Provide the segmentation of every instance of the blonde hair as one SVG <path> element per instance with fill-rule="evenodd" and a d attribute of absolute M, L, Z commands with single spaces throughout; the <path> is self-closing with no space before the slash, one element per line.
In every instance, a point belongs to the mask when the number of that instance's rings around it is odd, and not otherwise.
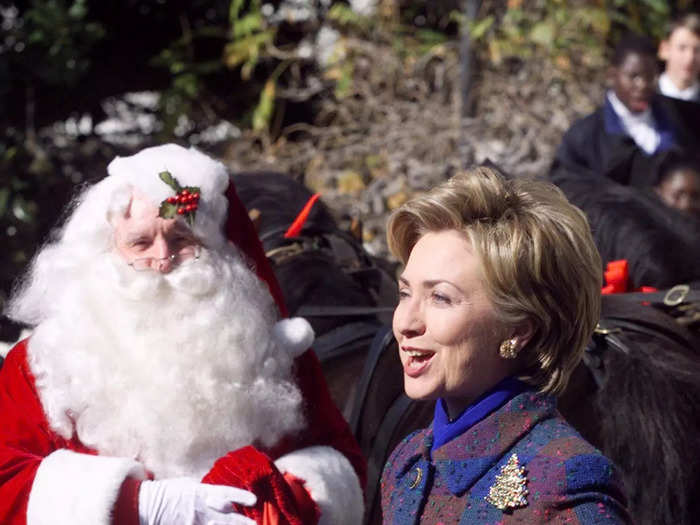
<path fill-rule="evenodd" d="M 448 230 L 459 230 L 471 244 L 481 263 L 487 292 L 499 317 L 505 324 L 514 325 L 529 320 L 535 329 L 533 337 L 521 352 L 525 364 L 520 377 L 544 392 L 557 393 L 564 389 L 572 372 L 579 362 L 585 347 L 599 318 L 602 265 L 584 214 L 570 203 L 559 189 L 546 182 L 529 179 L 506 179 L 491 168 L 478 167 L 459 174 L 428 192 L 406 203 L 390 216 L 387 231 L 389 250 L 405 264 L 415 243 L 426 233 Z"/>

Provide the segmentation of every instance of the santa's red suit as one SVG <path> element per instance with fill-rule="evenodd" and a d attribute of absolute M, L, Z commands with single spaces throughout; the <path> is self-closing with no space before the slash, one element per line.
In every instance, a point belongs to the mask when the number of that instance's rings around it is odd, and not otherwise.
<path fill-rule="evenodd" d="M 138 481 L 150 475 L 141 463 L 128 458 L 101 456 L 81 443 L 76 436 L 66 439 L 51 428 L 36 387 L 27 341 L 22 341 L 9 352 L 0 373 L 0 523 L 4 525 L 45 524 L 124 524 L 128 520 L 138 524 Z M 317 359 L 311 350 L 295 359 L 295 372 L 305 403 L 306 429 L 267 449 L 250 446 L 233 451 L 216 462 L 203 481 L 218 484 L 228 484 L 249 490 L 258 496 L 257 506 L 240 510 L 261 523 L 315 523 L 320 516 L 320 523 L 361 523 L 362 501 L 357 501 L 357 487 L 364 487 L 365 464 L 359 448 L 342 416 L 331 400 Z M 226 230 L 229 239 L 254 262 L 259 277 L 266 282 L 281 311 L 285 315 L 280 289 L 269 266 L 252 223 L 231 185 L 227 193 L 229 208 Z"/>

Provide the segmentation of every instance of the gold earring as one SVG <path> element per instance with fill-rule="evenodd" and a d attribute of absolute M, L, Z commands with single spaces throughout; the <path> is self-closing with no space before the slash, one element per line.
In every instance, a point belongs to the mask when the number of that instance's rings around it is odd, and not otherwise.
<path fill-rule="evenodd" d="M 499 348 L 499 354 L 502 358 L 507 359 L 514 359 L 518 355 L 517 348 L 517 338 L 512 338 L 502 342 Z"/>

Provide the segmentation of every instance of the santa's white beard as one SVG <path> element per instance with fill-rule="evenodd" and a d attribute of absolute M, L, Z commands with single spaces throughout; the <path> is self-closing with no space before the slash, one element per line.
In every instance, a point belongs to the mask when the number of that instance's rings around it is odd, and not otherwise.
<path fill-rule="evenodd" d="M 76 433 L 81 442 L 102 454 L 137 458 L 159 478 L 182 475 L 203 476 L 217 458 L 239 447 L 254 443 L 270 446 L 303 427 L 301 394 L 292 380 L 292 358 L 271 335 L 277 312 L 266 288 L 233 250 L 223 256 L 204 251 L 201 258 L 164 276 L 153 272 L 136 272 L 116 256 L 103 256 L 75 270 L 73 285 L 64 289 L 53 315 L 38 326 L 29 342 L 30 363 L 45 411 L 53 429 L 66 438 Z"/>

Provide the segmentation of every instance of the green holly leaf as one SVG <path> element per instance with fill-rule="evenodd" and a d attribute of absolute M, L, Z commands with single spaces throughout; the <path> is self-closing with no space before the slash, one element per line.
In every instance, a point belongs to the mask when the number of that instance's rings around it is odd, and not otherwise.
<path fill-rule="evenodd" d="M 159 208 L 159 217 L 166 219 L 171 219 L 177 217 L 177 208 L 178 208 L 177 204 L 171 204 L 166 201 L 162 201 Z"/>
<path fill-rule="evenodd" d="M 175 191 L 178 194 L 182 189 L 176 178 L 174 178 L 170 172 L 165 170 L 158 174 L 159 178 Z"/>
<path fill-rule="evenodd" d="M 201 193 L 199 187 L 187 186 L 183 188 L 183 190 L 187 190 L 190 194 L 198 193 Z"/>

